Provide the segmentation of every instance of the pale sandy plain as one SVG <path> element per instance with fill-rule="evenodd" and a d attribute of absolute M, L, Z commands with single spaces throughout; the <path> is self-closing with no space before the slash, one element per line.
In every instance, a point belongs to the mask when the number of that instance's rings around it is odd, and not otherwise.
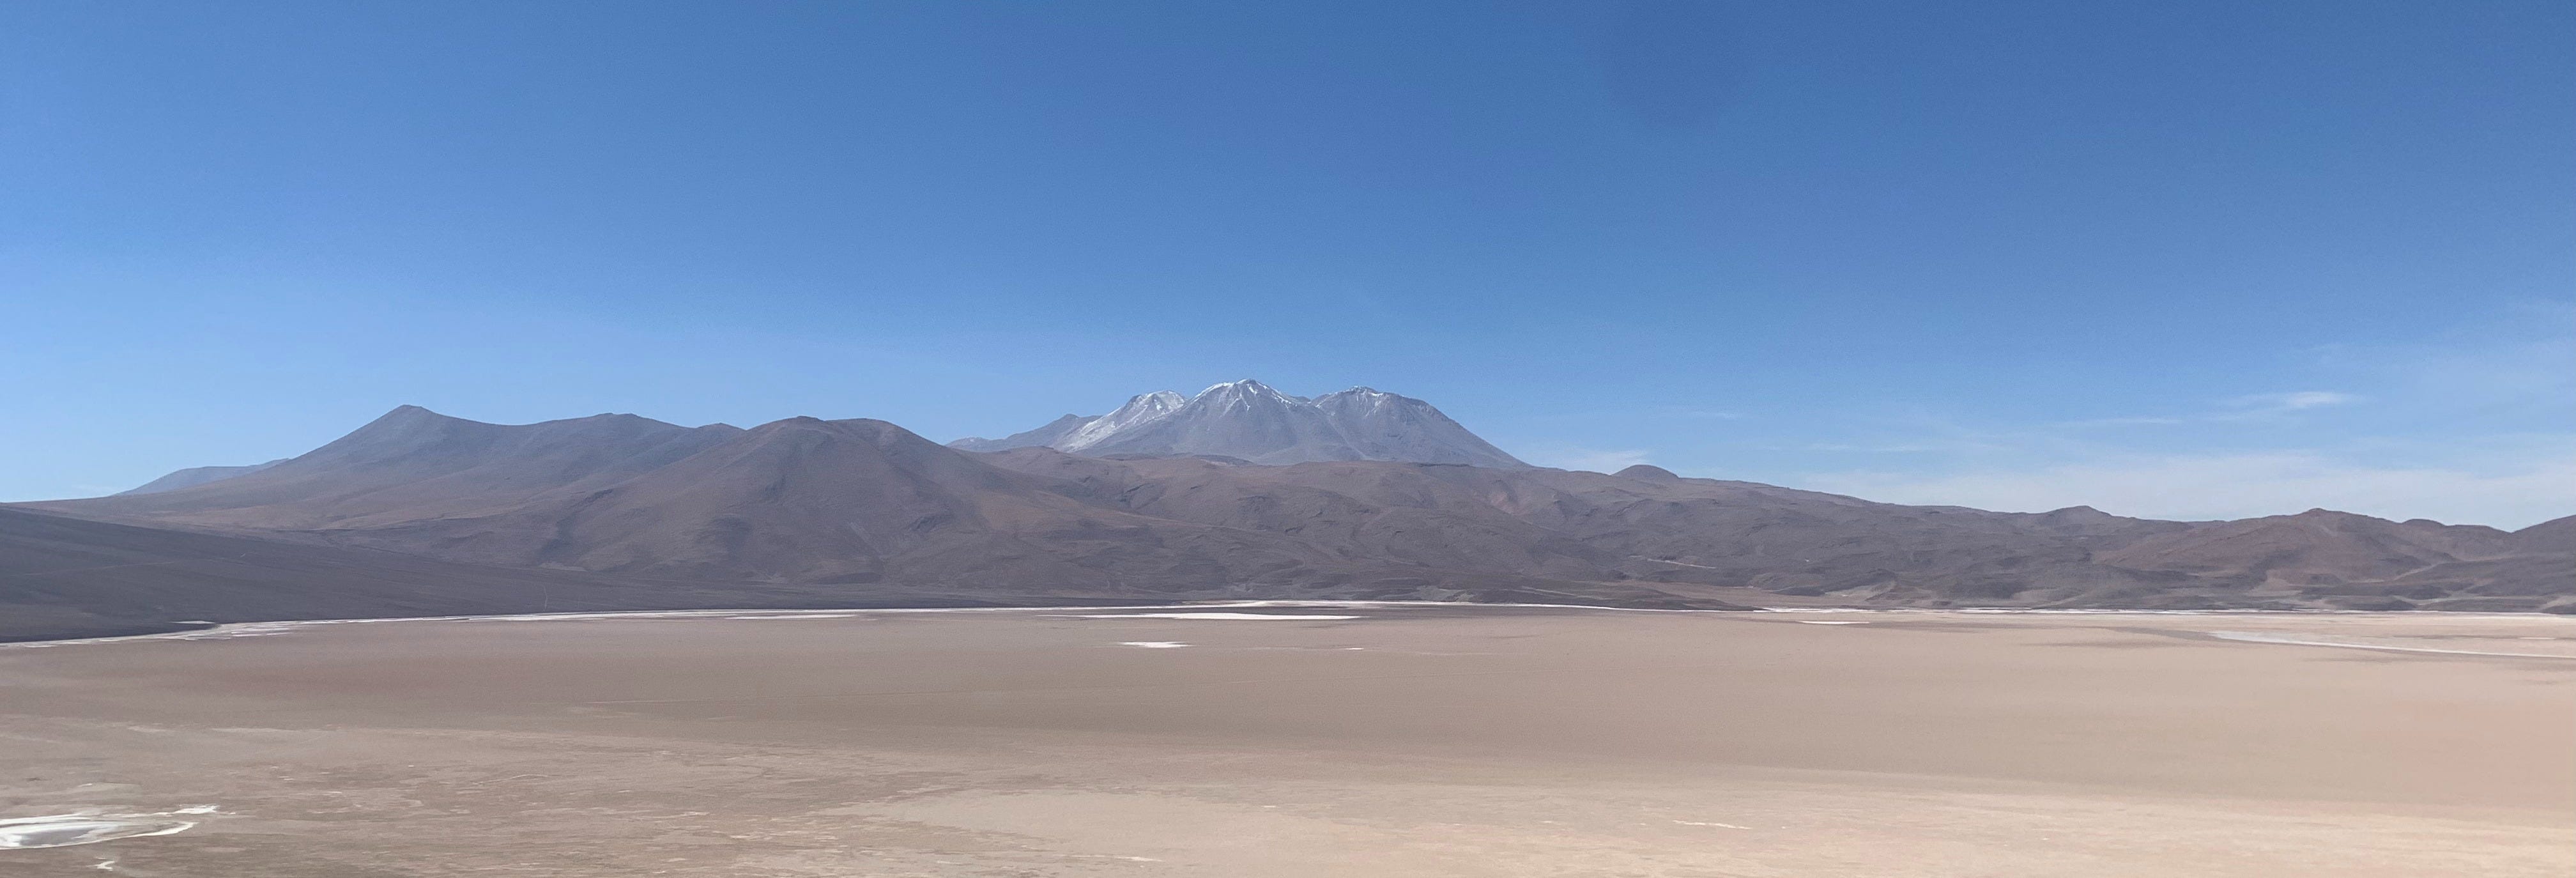
<path fill-rule="evenodd" d="M 1702 613 L 1364 607 L 1198 609 L 1255 618 L 1135 617 L 1139 610 L 804 614 L 310 625 L 254 636 L 0 647 L 0 819 L 91 812 L 191 823 L 183 832 L 0 854 L 0 876 L 401 876 L 2570 876 L 2576 858 L 2576 620 L 2549 617 L 1853 613 Z M 1296 612 L 1359 618 L 1264 620 Z"/>

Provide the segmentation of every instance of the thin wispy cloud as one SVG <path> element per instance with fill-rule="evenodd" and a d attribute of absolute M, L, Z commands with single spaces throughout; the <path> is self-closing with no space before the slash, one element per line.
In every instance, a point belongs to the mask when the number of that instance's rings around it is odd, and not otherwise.
<path fill-rule="evenodd" d="M 1728 410 L 1672 406 L 1656 408 L 1653 413 L 1660 416 L 1681 419 L 1704 420 L 1742 420 L 1748 417 L 1745 413 Z"/>
<path fill-rule="evenodd" d="M 1589 422 L 1638 420 L 1709 421 L 1741 421 L 1753 417 L 1747 413 L 1719 408 L 1667 405 L 1616 409 L 1588 408 L 1538 413 L 1530 416 L 1533 420 Z"/>
<path fill-rule="evenodd" d="M 2543 459 L 2493 462 L 2491 468 L 2370 466 L 2313 451 L 2263 453 L 2143 456 L 1931 475 L 1895 472 L 1817 473 L 1801 486 L 1890 502 L 1963 506 L 2033 513 L 2083 504 L 2121 515 L 2188 520 L 2221 519 L 2286 514 L 2322 507 L 2395 519 L 2429 518 L 2449 523 L 2474 523 L 2516 528 L 2576 512 L 2576 451 Z M 2576 437 L 2568 437 L 2567 447 L 2576 448 Z"/>
<path fill-rule="evenodd" d="M 2314 352 L 2320 366 L 2383 383 L 2390 394 L 2437 406 L 2474 409 L 2490 413 L 2509 411 L 2565 416 L 2576 412 L 2576 302 L 2523 303 L 2499 318 L 2455 328 L 2436 341 L 2400 344 L 2348 344 L 2323 347 Z"/>
<path fill-rule="evenodd" d="M 2278 414 L 2353 404 L 2364 399 L 2356 394 L 2333 391 L 2310 390 L 2303 391 L 2256 394 L 2238 397 L 2227 401 L 2227 405 L 2243 414 Z"/>
<path fill-rule="evenodd" d="M 2217 396 L 2197 410 L 2012 426 L 1933 416 L 1882 426 L 1864 438 L 1837 439 L 1797 446 L 1809 451 L 1884 454 L 1777 478 L 1785 483 L 1886 501 L 2036 511 L 2084 504 L 2126 515 L 2195 519 L 2287 514 L 2319 506 L 2386 517 L 2517 527 L 2576 513 L 2576 308 L 2551 306 L 2464 326 L 2432 344 L 2323 347 L 2306 367 L 2316 382 L 2304 389 L 2255 391 Z"/>
<path fill-rule="evenodd" d="M 1529 462 L 1541 466 L 1565 469 L 1612 473 L 1630 466 L 1649 463 L 1652 454 L 1649 450 L 1626 449 L 1596 449 L 1567 446 L 1559 446 L 1523 456 Z"/>
<path fill-rule="evenodd" d="M 2168 416 L 2130 416 L 2092 419 L 2068 422 L 2064 426 L 2076 427 L 2099 426 L 2157 426 L 2176 425 L 2190 423 L 2192 419 L 2188 418 Z"/>
<path fill-rule="evenodd" d="M 2120 416 L 2063 422 L 2060 426 L 2071 427 L 2170 426 L 2198 423 L 2219 423 L 2277 419 L 2305 412 L 2351 405 L 2365 401 L 2362 395 L 2338 391 L 2308 390 L 2240 395 L 2220 401 L 2215 410 L 2185 415 Z"/>

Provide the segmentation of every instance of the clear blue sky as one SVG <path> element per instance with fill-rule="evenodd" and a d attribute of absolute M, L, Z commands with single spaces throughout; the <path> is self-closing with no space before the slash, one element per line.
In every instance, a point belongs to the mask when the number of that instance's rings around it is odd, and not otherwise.
<path fill-rule="evenodd" d="M 2331 507 L 2512 526 L 2576 511 L 2576 4 L 2562 2 L 1505 3 L 16 3 L 0 11 L 0 500 L 102 493 L 183 467 L 297 454 L 403 402 L 504 423 L 623 410 L 683 423 L 882 417 L 937 439 L 1007 433 L 1142 393 L 1250 376 L 1308 395 L 1363 384 L 1429 399 L 1501 446 L 1542 464 L 1607 469 L 1630 462 L 1906 501 L 2213 518 Z"/>

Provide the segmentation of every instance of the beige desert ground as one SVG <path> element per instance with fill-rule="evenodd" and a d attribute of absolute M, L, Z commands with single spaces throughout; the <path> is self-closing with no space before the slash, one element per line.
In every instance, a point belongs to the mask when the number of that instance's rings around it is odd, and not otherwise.
<path fill-rule="evenodd" d="M 1707 613 L 1363 606 L 1137 610 L 809 613 L 254 626 L 221 636 L 0 647 L 0 819 L 79 814 L 178 831 L 81 845 L 0 851 L 0 875 L 265 876 L 1835 876 L 2569 876 L 2576 861 L 2576 620 L 2547 616 L 2174 614 Z"/>

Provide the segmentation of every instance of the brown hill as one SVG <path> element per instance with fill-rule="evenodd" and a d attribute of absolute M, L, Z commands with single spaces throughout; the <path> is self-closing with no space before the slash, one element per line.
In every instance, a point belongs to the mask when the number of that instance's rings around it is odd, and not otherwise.
<path fill-rule="evenodd" d="M 2515 549 L 2523 552 L 2576 553 L 2576 514 L 2533 525 L 2512 533 Z"/>
<path fill-rule="evenodd" d="M 2406 608 L 2409 601 L 2432 601 L 2454 609 L 2527 609 L 2532 598 L 2576 593 L 2576 540 L 2569 539 L 2571 519 L 2560 519 L 2512 533 L 2481 526 L 2453 526 L 2422 519 L 2399 522 L 2314 508 L 2302 514 L 2213 523 L 2146 539 L 2104 554 L 2104 561 L 2140 569 L 2180 571 L 2204 578 L 2235 578 L 2254 588 L 2286 591 L 2364 610 Z"/>
<path fill-rule="evenodd" d="M 2398 522 L 2314 508 L 2304 513 L 2211 524 L 2157 535 L 2102 554 L 2104 561 L 2138 569 L 2170 570 L 2300 586 L 2384 580 L 2440 564 L 2498 558 L 2516 553 L 2511 534 L 2483 526 L 2448 526 L 2426 520 Z"/>

